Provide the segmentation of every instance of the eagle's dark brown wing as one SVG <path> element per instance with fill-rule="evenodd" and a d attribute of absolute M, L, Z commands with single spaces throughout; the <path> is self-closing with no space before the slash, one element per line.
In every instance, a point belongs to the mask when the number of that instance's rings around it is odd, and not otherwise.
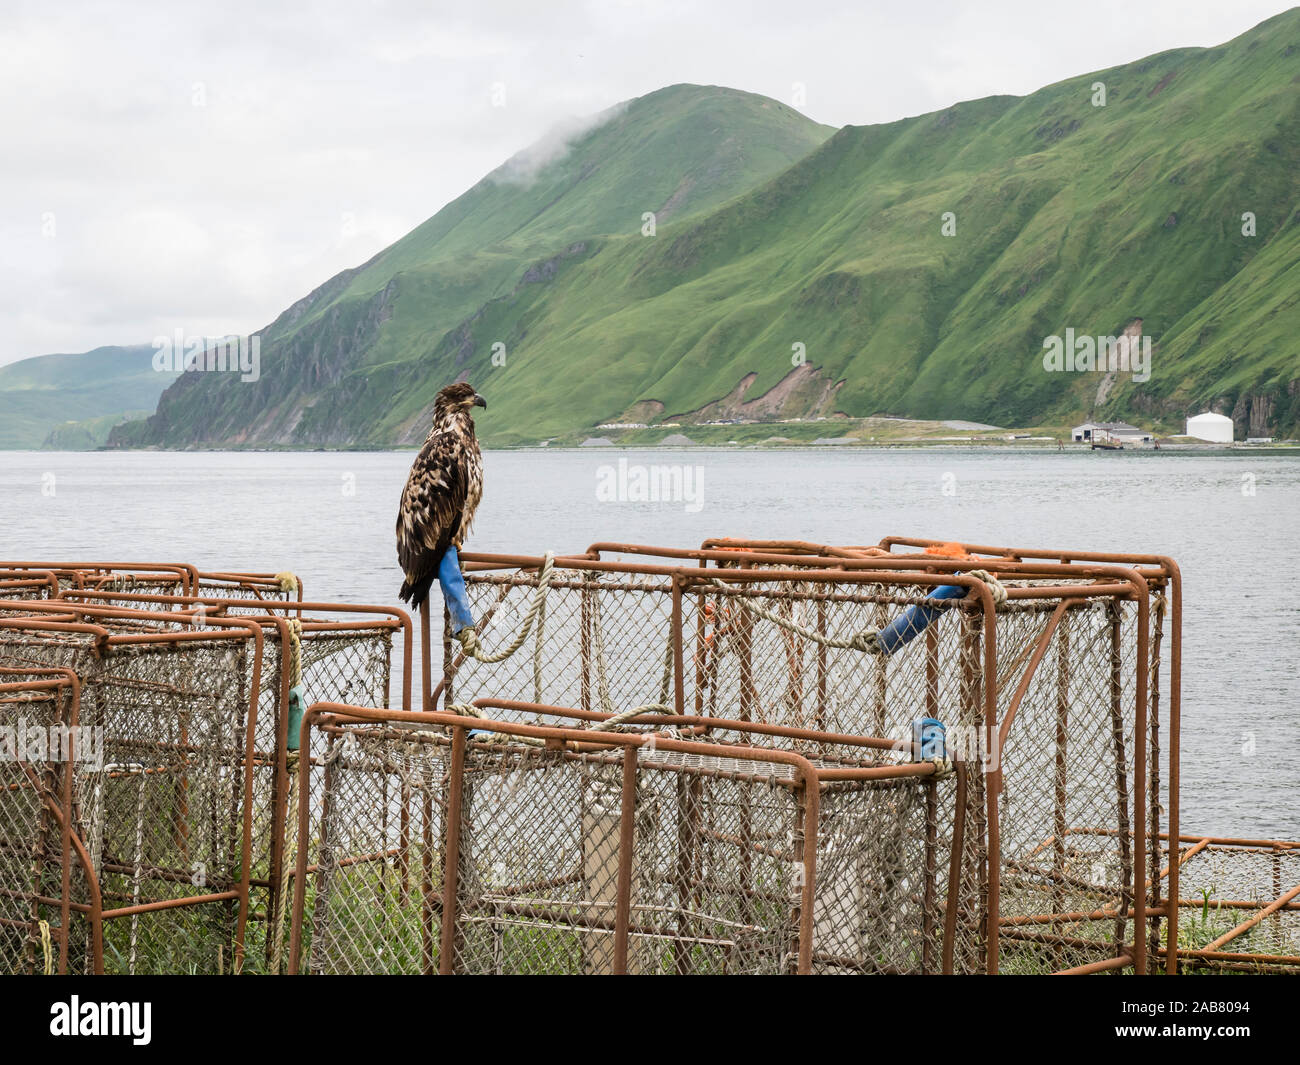
<path fill-rule="evenodd" d="M 469 486 L 464 437 L 454 432 L 441 432 L 430 436 L 414 462 L 403 492 L 396 528 L 398 561 L 406 577 L 399 594 L 418 608 L 427 595 L 448 545 L 458 538 Z"/>

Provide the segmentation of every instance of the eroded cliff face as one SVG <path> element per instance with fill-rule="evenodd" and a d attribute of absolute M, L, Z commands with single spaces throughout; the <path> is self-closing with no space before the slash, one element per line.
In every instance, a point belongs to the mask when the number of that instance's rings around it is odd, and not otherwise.
<path fill-rule="evenodd" d="M 737 419 L 745 421 L 770 421 L 789 418 L 833 417 L 835 397 L 843 383 L 824 375 L 820 369 L 806 363 L 793 369 L 766 393 L 750 398 L 749 394 L 758 375 L 754 373 L 746 374 L 728 394 L 695 410 L 668 416 L 665 420 L 693 423 Z"/>
<path fill-rule="evenodd" d="M 1138 351 L 1137 345 L 1141 344 L 1143 319 L 1137 317 L 1130 320 L 1122 332 L 1120 342 L 1125 345 L 1125 354 Z M 1112 372 L 1105 375 L 1099 384 L 1093 407 L 1094 412 L 1104 406 L 1116 382 L 1118 372 Z"/>
<path fill-rule="evenodd" d="M 237 375 L 187 371 L 161 395 L 156 413 L 144 422 L 118 427 L 109 438 L 108 447 L 131 447 L 143 442 L 165 447 L 268 445 L 307 445 L 342 446 L 356 442 L 364 428 L 355 421 L 360 409 L 332 394 L 344 391 L 355 400 L 358 388 L 344 386 L 365 353 L 372 349 L 393 312 L 397 280 L 368 298 L 333 303 L 315 319 L 300 325 L 318 303 L 328 300 L 342 283 L 338 277 L 286 311 L 260 334 L 261 371 L 257 381 L 241 381 Z"/>
<path fill-rule="evenodd" d="M 1283 426 L 1293 427 L 1300 418 L 1300 377 L 1282 388 L 1264 391 L 1248 391 L 1238 397 L 1230 412 L 1234 422 L 1234 435 L 1239 439 L 1254 437 L 1275 437 L 1281 434 Z"/>

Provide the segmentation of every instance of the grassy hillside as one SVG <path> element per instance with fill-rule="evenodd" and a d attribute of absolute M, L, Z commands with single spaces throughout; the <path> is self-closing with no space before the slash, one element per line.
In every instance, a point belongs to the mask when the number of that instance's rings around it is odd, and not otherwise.
<path fill-rule="evenodd" d="M 151 423 L 114 434 L 117 442 L 183 445 L 195 442 L 349 443 L 361 437 L 389 440 L 424 434 L 416 427 L 445 378 L 412 374 L 416 364 L 441 343 L 449 352 L 452 377 L 472 353 L 447 341 L 447 334 L 489 302 L 527 285 L 547 285 L 567 262 L 592 252 L 603 238 L 640 232 L 645 212 L 654 212 L 658 227 L 701 214 L 773 177 L 823 142 L 833 131 L 772 100 L 730 89 L 682 85 L 659 90 L 597 117 L 582 131 L 553 135 L 506 163 L 421 226 L 362 266 L 338 276 L 291 308 L 262 333 L 262 380 L 247 385 L 216 375 L 189 375 L 171 389 Z"/>
<path fill-rule="evenodd" d="M 1296 205 L 1300 195 L 1300 20 L 1293 12 L 1220 49 L 1180 51 L 1052 86 L 1028 98 L 983 100 L 883 127 L 847 128 L 776 181 L 649 246 L 631 240 L 607 249 L 542 297 L 519 301 L 516 333 L 495 321 L 491 331 L 520 354 L 515 366 L 474 377 L 495 401 L 482 425 L 500 438 L 545 436 L 614 418 L 634 400 L 656 399 L 666 419 L 677 419 L 730 392 L 750 373 L 749 398 L 765 394 L 790 374 L 792 344 L 804 344 L 808 361 L 837 390 L 830 407 L 854 416 L 879 413 L 1024 425 L 1091 415 L 1140 417 L 1174 429 L 1186 412 L 1215 402 L 1247 425 L 1262 406 L 1271 412 L 1271 431 L 1295 431 L 1300 367 Z M 1115 335 L 1135 317 L 1155 342 L 1150 382 L 1119 380 L 1102 406 L 1095 407 L 1100 375 L 1047 374 L 1042 370 L 1043 338 L 1072 327 L 1079 333 Z M 578 391 L 553 387 L 560 352 Z M 1106 82 L 1107 105 L 1093 108 L 1091 84 Z M 1257 236 L 1241 235 L 1241 214 L 1257 215 Z M 956 214 L 956 235 L 942 236 L 941 215 Z M 474 350 L 484 351 L 488 333 L 477 330 Z"/>
<path fill-rule="evenodd" d="M 284 400 L 227 385 L 218 403 L 207 381 L 175 385 L 148 425 L 116 432 L 120 442 L 404 443 L 422 436 L 431 392 L 466 374 L 490 399 L 480 433 L 491 443 L 560 437 L 607 421 L 701 421 L 839 414 L 1067 425 L 1073 418 L 1125 417 L 1172 431 L 1186 413 L 1212 405 L 1238 419 L 1238 435 L 1294 435 L 1300 422 L 1300 11 L 1286 12 L 1222 47 L 1183 49 L 1058 83 L 1024 98 L 996 97 L 877 127 L 846 127 L 765 181 L 662 221 L 654 238 L 638 233 L 635 199 L 620 191 L 643 164 L 658 163 L 656 193 L 670 202 L 688 166 L 699 172 L 699 155 L 680 160 L 677 137 L 658 112 L 675 102 L 702 137 L 709 118 L 733 97 L 681 86 L 637 101 L 526 190 L 484 183 L 297 314 L 319 324 L 311 350 L 285 351 Z M 1043 371 L 1043 338 L 1072 328 L 1079 334 L 1114 335 L 1141 318 L 1141 331 L 1155 341 L 1150 381 L 1121 377 L 1102 390 L 1100 374 L 1054 374 Z M 475 231 L 506 233 L 501 239 L 516 255 L 528 248 L 529 265 L 494 250 L 471 251 Z M 539 198 L 555 212 L 552 236 L 534 220 Z M 659 149 L 639 155 L 641 123 Z M 593 171 L 587 150 L 599 141 L 603 155 Z M 1094 106 L 1094 82 L 1104 82 L 1105 106 Z M 1243 213 L 1254 213 L 1255 235 L 1243 234 Z M 808 364 L 795 370 L 791 353 L 800 345 Z M 504 366 L 492 363 L 493 345 L 504 344 Z M 943 235 L 946 212 L 955 215 L 955 235 Z M 441 248 L 459 250 L 422 267 Z"/>
<path fill-rule="evenodd" d="M 0 449 L 34 449 L 46 446 L 75 449 L 102 446 L 112 426 L 154 408 L 164 389 L 178 377 L 175 373 L 158 373 L 152 368 L 153 348 L 147 345 L 121 347 L 105 347 L 81 354 L 55 354 L 35 357 L 0 367 Z M 76 432 L 70 432 L 64 423 L 79 423 Z"/>

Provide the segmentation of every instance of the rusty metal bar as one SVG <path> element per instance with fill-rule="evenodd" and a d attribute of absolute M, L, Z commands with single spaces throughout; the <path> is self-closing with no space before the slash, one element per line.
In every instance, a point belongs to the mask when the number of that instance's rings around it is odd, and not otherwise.
<path fill-rule="evenodd" d="M 443 865 L 442 919 L 439 961 L 439 972 L 445 976 L 454 973 L 455 955 L 458 876 L 459 873 L 465 750 L 467 742 L 467 727 L 464 719 L 454 715 L 440 714 L 439 717 L 455 719 L 443 723 L 452 728 L 452 757 L 448 787 Z M 320 707 L 336 713 L 347 708 L 336 706 Z"/>
<path fill-rule="evenodd" d="M 613 955 L 613 973 L 623 975 L 628 973 L 628 942 L 631 907 L 631 890 L 637 784 L 637 748 L 629 746 L 624 748 L 623 757 L 619 836 L 619 856 L 617 877 L 616 916 Z"/>
<path fill-rule="evenodd" d="M 1051 975 L 1088 975 L 1128 967 L 1134 964 L 1134 960 L 1126 954 L 1113 958 L 1090 963 L 1059 971 Z"/>

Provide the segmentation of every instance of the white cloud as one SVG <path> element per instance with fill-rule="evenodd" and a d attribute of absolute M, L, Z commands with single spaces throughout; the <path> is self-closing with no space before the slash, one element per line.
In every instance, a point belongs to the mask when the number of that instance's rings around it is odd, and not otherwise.
<path fill-rule="evenodd" d="M 556 124 L 529 146 L 512 156 L 488 177 L 499 184 L 530 185 L 543 168 L 563 158 L 580 138 L 626 112 L 627 102 L 620 103 L 590 116 L 569 118 Z"/>

